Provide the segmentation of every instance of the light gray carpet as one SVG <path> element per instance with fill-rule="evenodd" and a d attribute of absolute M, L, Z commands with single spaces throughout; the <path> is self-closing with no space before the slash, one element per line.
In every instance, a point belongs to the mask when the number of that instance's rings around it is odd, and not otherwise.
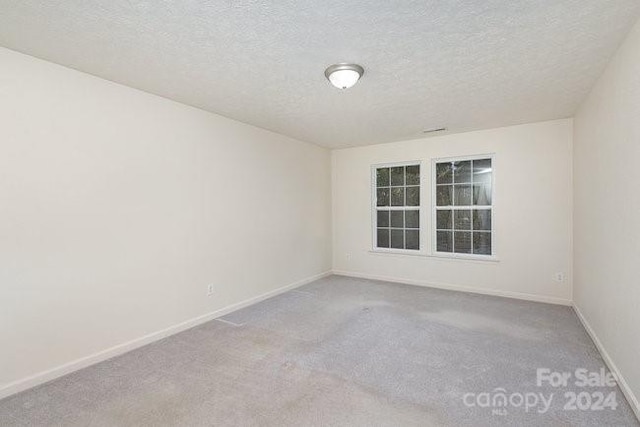
<path fill-rule="evenodd" d="M 0 401 L 0 425 L 131 426 L 321 426 L 491 426 L 495 425 L 622 426 L 639 425 L 619 388 L 582 389 L 572 385 L 556 389 L 536 386 L 536 368 L 574 372 L 578 367 L 596 371 L 605 364 L 570 307 L 565 307 L 342 277 L 332 276 L 60 379 Z M 544 415 L 518 407 L 507 407 L 506 415 L 492 414 L 492 407 L 466 407 L 462 398 L 468 393 L 494 392 L 499 387 L 507 393 L 555 393 L 552 405 Z M 616 392 L 618 409 L 563 411 L 566 390 Z"/>

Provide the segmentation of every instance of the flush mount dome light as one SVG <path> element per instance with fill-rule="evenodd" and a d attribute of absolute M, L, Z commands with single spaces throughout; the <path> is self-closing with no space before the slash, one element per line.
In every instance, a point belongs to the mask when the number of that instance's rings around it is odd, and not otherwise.
<path fill-rule="evenodd" d="M 364 73 L 364 69 L 360 65 L 354 64 L 340 63 L 329 66 L 325 71 L 325 75 L 332 85 L 340 89 L 347 89 L 355 85 Z"/>

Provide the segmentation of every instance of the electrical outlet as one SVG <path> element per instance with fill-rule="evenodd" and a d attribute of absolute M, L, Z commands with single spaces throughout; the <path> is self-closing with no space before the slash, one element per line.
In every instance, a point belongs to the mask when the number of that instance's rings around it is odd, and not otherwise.
<path fill-rule="evenodd" d="M 565 277 L 564 273 L 560 272 L 558 272 L 554 274 L 553 278 L 556 282 L 561 283 L 562 283 L 565 281 Z"/>
<path fill-rule="evenodd" d="M 214 292 L 214 286 L 213 284 L 209 284 L 207 287 L 207 296 L 211 296 Z"/>

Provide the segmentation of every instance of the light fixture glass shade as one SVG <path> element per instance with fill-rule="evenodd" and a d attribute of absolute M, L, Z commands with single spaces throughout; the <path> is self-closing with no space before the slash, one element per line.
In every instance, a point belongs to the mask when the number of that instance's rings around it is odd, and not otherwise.
<path fill-rule="evenodd" d="M 341 89 L 347 89 L 355 85 L 361 77 L 365 70 L 360 66 L 356 64 L 336 64 L 326 68 L 325 75 L 334 87 Z"/>
<path fill-rule="evenodd" d="M 351 70 L 340 70 L 338 71 L 334 71 L 329 77 L 330 82 L 336 87 L 340 89 L 346 89 L 351 87 L 355 85 L 361 76 L 355 71 Z"/>

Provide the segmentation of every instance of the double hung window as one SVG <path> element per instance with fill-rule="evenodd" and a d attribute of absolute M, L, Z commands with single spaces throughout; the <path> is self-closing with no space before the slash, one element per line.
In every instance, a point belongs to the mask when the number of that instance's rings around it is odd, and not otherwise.
<path fill-rule="evenodd" d="M 374 186 L 375 196 L 374 219 L 374 247 L 378 249 L 388 249 L 420 251 L 420 164 L 404 164 L 402 165 L 386 165 L 374 167 Z"/>
<path fill-rule="evenodd" d="M 459 160 L 434 161 L 434 186 L 435 202 L 433 207 L 434 223 L 434 250 L 436 254 L 459 254 L 492 255 L 493 251 L 492 243 L 493 227 L 493 177 L 492 158 L 488 157 Z"/>

